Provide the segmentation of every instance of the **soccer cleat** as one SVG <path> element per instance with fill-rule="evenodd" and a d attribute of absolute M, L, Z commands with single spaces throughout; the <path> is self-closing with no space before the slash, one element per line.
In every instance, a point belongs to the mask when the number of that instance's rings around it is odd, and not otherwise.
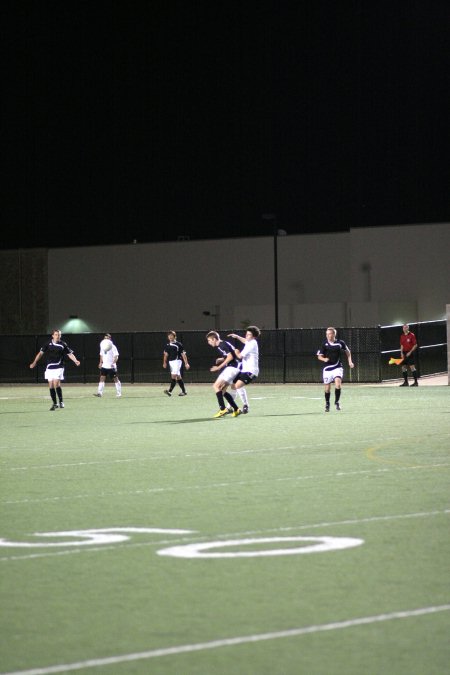
<path fill-rule="evenodd" d="M 180 398 L 182 396 L 186 396 L 187 394 L 187 392 L 183 392 L 179 393 Z"/>
<path fill-rule="evenodd" d="M 167 396 L 171 397 L 171 392 L 168 390 L 164 390 L 164 392 Z"/>
<path fill-rule="evenodd" d="M 415 381 L 411 386 L 415 387 L 419 386 L 417 381 Z"/>
<path fill-rule="evenodd" d="M 248 405 L 244 405 L 242 411 L 243 414 L 247 414 L 249 412 L 249 408 Z"/>
<path fill-rule="evenodd" d="M 242 414 L 242 412 L 238 407 L 238 409 L 233 411 L 232 416 L 233 417 L 237 417 Z"/>
<path fill-rule="evenodd" d="M 121 393 L 117 393 L 116 396 L 118 398 L 122 396 Z"/>
<path fill-rule="evenodd" d="M 58 409 L 58 405 L 57 404 L 53 404 L 49 410 L 52 411 L 56 410 Z"/>
<path fill-rule="evenodd" d="M 408 382 L 404 382 L 400 385 L 398 386 L 402 387 L 409 386 L 409 383 Z"/>
<path fill-rule="evenodd" d="M 64 408 L 65 407 L 64 402 L 61 401 L 59 404 L 60 409 L 61 408 Z"/>
<path fill-rule="evenodd" d="M 102 397 L 102 394 L 100 393 L 94 393 L 93 396 L 98 397 Z"/>
<path fill-rule="evenodd" d="M 227 413 L 228 415 L 228 411 L 225 407 L 225 409 L 222 410 L 222 409 L 217 412 L 213 417 L 214 418 L 219 418 L 225 416 Z"/>
<path fill-rule="evenodd" d="M 330 410 L 330 404 L 328 403 L 326 403 L 325 410 L 325 412 L 329 412 Z"/>
<path fill-rule="evenodd" d="M 341 410 L 339 402 L 336 402 L 335 406 L 337 411 L 340 411 Z"/>

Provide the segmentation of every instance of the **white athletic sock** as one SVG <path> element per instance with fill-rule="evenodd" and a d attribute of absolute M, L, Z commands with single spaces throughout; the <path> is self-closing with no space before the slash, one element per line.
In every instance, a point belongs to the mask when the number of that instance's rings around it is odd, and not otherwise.
<path fill-rule="evenodd" d="M 121 383 L 122 382 L 118 381 L 116 383 L 115 381 L 116 393 L 119 395 L 121 395 Z"/>
<path fill-rule="evenodd" d="M 248 406 L 248 400 L 246 390 L 245 388 L 241 388 L 237 390 L 239 391 L 238 392 L 243 403 L 243 404 Z"/>
<path fill-rule="evenodd" d="M 98 386 L 98 393 L 101 394 L 103 393 L 105 387 L 105 383 L 104 382 L 100 382 Z"/>

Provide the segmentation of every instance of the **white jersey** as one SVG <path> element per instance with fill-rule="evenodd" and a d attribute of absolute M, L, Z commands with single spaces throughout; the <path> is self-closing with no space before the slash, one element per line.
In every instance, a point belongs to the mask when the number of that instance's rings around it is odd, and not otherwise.
<path fill-rule="evenodd" d="M 252 375 L 258 376 L 259 372 L 259 351 L 258 344 L 255 338 L 245 343 L 244 347 L 241 352 L 240 356 L 242 360 L 240 367 L 240 371 L 254 374 Z"/>
<path fill-rule="evenodd" d="M 102 358 L 102 367 L 108 369 L 115 368 L 115 358 L 119 356 L 118 348 L 113 344 L 111 349 L 107 351 L 100 350 L 100 354 Z"/>

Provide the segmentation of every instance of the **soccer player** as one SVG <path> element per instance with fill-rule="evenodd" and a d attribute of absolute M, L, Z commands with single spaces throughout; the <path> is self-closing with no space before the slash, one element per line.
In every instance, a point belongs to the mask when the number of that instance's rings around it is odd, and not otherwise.
<path fill-rule="evenodd" d="M 225 393 L 227 386 L 232 384 L 239 371 L 238 369 L 239 363 L 236 354 L 235 347 L 229 342 L 221 339 L 220 335 L 215 331 L 209 331 L 206 337 L 208 344 L 218 350 L 220 356 L 216 360 L 216 364 L 210 368 L 210 372 L 220 372 L 213 386 L 219 405 L 219 410 L 213 417 L 221 417 L 231 412 L 236 417 L 235 411 L 239 408 L 234 402 L 235 396 L 235 392 L 229 392 Z M 243 408 L 242 412 L 247 413 L 249 409 L 247 395 L 245 389 L 241 389 L 239 393 L 243 404 Z M 228 401 L 230 407 L 226 407 L 224 398 Z"/>
<path fill-rule="evenodd" d="M 337 411 L 341 410 L 339 401 L 340 401 L 342 381 L 343 377 L 343 367 L 342 360 L 344 352 L 347 356 L 349 368 L 353 368 L 354 364 L 352 360 L 350 350 L 344 341 L 336 339 L 337 331 L 333 326 L 326 329 L 326 339 L 317 353 L 317 358 L 326 364 L 323 369 L 323 380 L 325 387 L 325 412 L 329 412 L 330 408 L 330 398 L 331 382 L 335 384 L 335 406 Z"/>
<path fill-rule="evenodd" d="M 166 369 L 168 365 L 171 373 L 171 380 L 169 388 L 164 390 L 165 394 L 170 397 L 174 388 L 178 384 L 181 389 L 179 396 L 186 396 L 187 394 L 182 377 L 183 364 L 187 371 L 190 367 L 187 356 L 182 344 L 176 339 L 176 332 L 172 330 L 167 333 L 168 342 L 165 347 L 163 354 L 163 368 Z"/>
<path fill-rule="evenodd" d="M 402 371 L 404 382 L 399 386 L 409 386 L 408 377 L 408 366 L 410 369 L 415 382 L 410 386 L 418 386 L 418 377 L 415 362 L 415 353 L 418 347 L 417 341 L 414 333 L 409 330 L 409 325 L 405 324 L 402 329 L 404 331 L 400 337 L 400 345 L 401 357 L 404 359 L 402 365 Z"/>
<path fill-rule="evenodd" d="M 108 377 L 114 381 L 116 392 L 116 397 L 121 397 L 121 383 L 118 376 L 117 365 L 119 354 L 117 347 L 113 342 L 110 334 L 106 333 L 100 344 L 100 355 L 98 368 L 100 369 L 100 377 L 98 385 L 98 391 L 93 396 L 102 397 L 107 377 Z"/>
<path fill-rule="evenodd" d="M 52 339 L 44 345 L 41 348 L 30 365 L 31 370 L 35 367 L 40 359 L 45 354 L 47 362 L 44 377 L 48 382 L 50 394 L 53 403 L 49 411 L 53 411 L 59 408 L 64 408 L 63 396 L 62 392 L 61 383 L 64 379 L 64 362 L 67 355 L 78 367 L 80 363 L 68 345 L 61 340 L 61 330 L 55 329 L 52 333 Z"/>
<path fill-rule="evenodd" d="M 238 340 L 244 344 L 243 350 L 235 349 L 235 352 L 240 362 L 237 374 L 233 381 L 232 388 L 240 393 L 243 391 L 243 387 L 253 382 L 259 375 L 259 349 L 257 341 L 261 333 L 260 329 L 255 326 L 248 326 L 244 338 L 236 334 L 230 334 L 227 336 Z M 231 405 L 234 409 L 233 416 L 237 416 L 246 411 L 241 410 L 234 404 Z"/>

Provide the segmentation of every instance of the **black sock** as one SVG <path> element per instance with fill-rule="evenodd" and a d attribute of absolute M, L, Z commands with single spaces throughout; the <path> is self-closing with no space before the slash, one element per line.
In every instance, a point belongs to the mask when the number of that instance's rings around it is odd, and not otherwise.
<path fill-rule="evenodd" d="M 233 397 L 227 392 L 226 391 L 223 395 L 226 400 L 235 411 L 238 410 L 238 407 L 233 399 Z"/>
<path fill-rule="evenodd" d="M 335 391 L 335 403 L 338 403 L 340 399 L 341 391 L 341 389 L 340 388 L 336 388 Z"/>
<path fill-rule="evenodd" d="M 222 410 L 224 410 L 226 406 L 225 407 L 224 398 L 222 391 L 218 391 L 220 392 L 216 392 L 216 396 L 219 404 L 219 408 Z"/>
<path fill-rule="evenodd" d="M 176 385 L 176 380 L 171 380 L 170 386 L 169 388 L 169 392 L 172 392 L 174 388 Z"/>
<path fill-rule="evenodd" d="M 56 393 L 55 389 L 53 387 L 51 388 L 50 389 L 50 394 L 54 405 L 58 404 L 57 403 L 57 400 Z"/>
<path fill-rule="evenodd" d="M 63 399 L 62 390 L 61 386 L 60 386 L 56 388 L 56 392 L 59 400 L 59 402 L 63 402 Z"/>
<path fill-rule="evenodd" d="M 327 404 L 329 404 L 330 400 L 330 392 L 325 392 L 325 399 Z"/>
<path fill-rule="evenodd" d="M 415 382 L 417 383 L 417 371 L 412 371 L 412 374 Z"/>
<path fill-rule="evenodd" d="M 408 375 L 407 371 L 404 371 L 403 374 L 404 380 L 407 384 L 408 380 Z"/>
<path fill-rule="evenodd" d="M 181 389 L 184 394 L 185 392 L 185 387 L 184 383 L 182 379 L 180 379 L 179 381 L 178 379 L 178 384 Z"/>

